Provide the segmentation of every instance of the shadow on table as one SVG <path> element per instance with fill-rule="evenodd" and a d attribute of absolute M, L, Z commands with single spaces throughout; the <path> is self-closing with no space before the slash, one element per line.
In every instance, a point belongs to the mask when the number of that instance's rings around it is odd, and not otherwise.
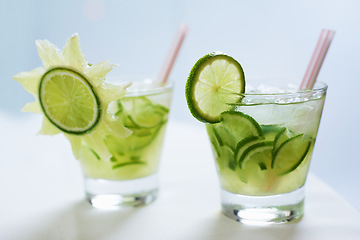
<path fill-rule="evenodd" d="M 89 203 L 84 200 L 82 200 L 71 205 L 67 208 L 57 210 L 53 212 L 49 212 L 44 216 L 42 216 L 41 222 L 46 223 L 38 226 L 32 226 L 35 235 L 41 238 L 36 239 L 50 239 L 54 240 L 61 239 L 65 239 L 69 240 L 74 239 L 109 239 L 122 229 L 127 227 L 129 224 L 129 219 L 136 216 L 142 212 L 143 207 L 133 208 L 128 208 L 116 210 L 99 210 L 92 207 Z"/>
<path fill-rule="evenodd" d="M 193 233 L 196 232 L 198 236 L 194 237 L 189 231 L 189 239 L 206 240 L 213 240 L 224 239 L 228 240 L 249 239 L 285 239 L 289 240 L 294 239 L 298 239 L 298 233 L 300 230 L 298 223 L 291 223 L 275 225 L 267 225 L 263 226 L 249 225 L 234 221 L 226 217 L 220 212 L 215 212 L 212 218 L 208 218 L 208 221 L 202 223 L 201 228 L 205 230 L 201 232 L 195 229 Z"/>
<path fill-rule="evenodd" d="M 93 208 L 86 200 L 81 200 L 47 212 L 43 212 L 30 222 L 20 224 L 15 228 L 24 230 L 28 236 L 27 240 L 41 240 L 45 239 L 58 240 L 79 240 L 84 239 L 88 240 L 97 239 L 105 240 L 116 239 L 140 239 L 145 236 L 152 237 L 155 239 L 190 240 L 194 239 L 199 240 L 271 239 L 285 239 L 289 240 L 299 239 L 299 234 L 300 228 L 298 223 L 292 224 L 261 226 L 252 226 L 243 224 L 229 219 L 217 211 L 193 218 L 185 212 L 171 212 L 171 207 L 165 211 L 161 212 L 156 212 L 156 204 L 162 204 L 159 202 L 147 206 L 135 208 L 127 208 L 116 210 L 100 210 Z M 18 233 L 12 233 L 12 239 L 21 239 L 16 237 Z M 174 224 L 179 224 L 179 222 L 183 223 L 174 227 Z"/>

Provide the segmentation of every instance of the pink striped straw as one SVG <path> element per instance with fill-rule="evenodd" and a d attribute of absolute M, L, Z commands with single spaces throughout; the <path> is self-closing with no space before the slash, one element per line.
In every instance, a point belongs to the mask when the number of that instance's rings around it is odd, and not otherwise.
<path fill-rule="evenodd" d="M 314 85 L 319 72 L 325 57 L 335 33 L 335 31 L 324 29 L 322 29 L 321 33 L 314 51 L 309 64 L 306 71 L 300 86 L 300 89 L 312 89 Z"/>
<path fill-rule="evenodd" d="M 181 24 L 179 28 L 171 47 L 162 66 L 161 70 L 158 76 L 158 81 L 162 82 L 164 85 L 167 81 L 171 71 L 176 59 L 178 53 L 180 49 L 187 32 L 188 28 L 189 27 L 185 24 Z"/>

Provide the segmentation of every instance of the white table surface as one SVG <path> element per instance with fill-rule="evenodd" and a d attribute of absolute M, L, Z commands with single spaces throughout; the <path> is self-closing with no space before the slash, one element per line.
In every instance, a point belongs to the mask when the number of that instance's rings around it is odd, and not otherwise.
<path fill-rule="evenodd" d="M 159 199 L 145 207 L 103 211 L 92 208 L 84 199 L 82 176 L 78 163 L 73 157 L 69 145 L 63 136 L 46 136 L 36 135 L 40 127 L 41 118 L 30 116 L 19 118 L 7 116 L 0 113 L 1 154 L 0 165 L 0 240 L 39 240 L 48 239 L 85 240 L 99 239 L 103 240 L 118 239 L 191 239 L 201 240 L 224 239 L 319 239 L 323 240 L 340 239 L 360 239 L 360 213 L 325 183 L 314 175 L 310 174 L 306 186 L 305 215 L 299 223 L 265 226 L 250 226 L 230 220 L 220 213 L 219 187 L 209 144 L 204 129 L 172 121 L 169 123 L 160 171 L 161 185 Z"/>

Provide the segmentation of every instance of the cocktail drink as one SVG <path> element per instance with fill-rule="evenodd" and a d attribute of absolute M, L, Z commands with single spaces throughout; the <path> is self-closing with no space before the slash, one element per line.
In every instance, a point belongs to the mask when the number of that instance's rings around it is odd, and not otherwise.
<path fill-rule="evenodd" d="M 241 95 L 241 102 L 231 106 L 231 110 L 221 113 L 222 122 L 215 124 L 207 124 L 206 127 L 215 157 L 221 186 L 222 207 L 225 215 L 240 221 L 255 221 L 260 220 L 280 222 L 297 219 L 303 215 L 304 191 L 303 187 L 305 183 L 321 116 L 326 92 L 326 84 L 318 83 L 314 90 L 299 92 L 295 89 L 277 88 L 274 93 L 274 84 L 268 81 L 264 81 L 269 87 L 264 86 L 252 93 Z M 265 89 L 270 89 L 268 93 Z"/>
<path fill-rule="evenodd" d="M 304 187 L 314 146 L 325 99 L 327 85 L 323 83 L 317 83 L 313 89 L 299 91 L 296 87 L 284 84 L 285 81 L 266 80 L 246 81 L 246 91 L 243 71 L 240 65 L 232 58 L 223 54 L 215 53 L 201 59 L 194 67 L 188 79 L 187 88 L 188 105 L 191 111 L 196 118 L 206 123 L 206 128 L 212 148 L 221 188 L 221 198 L 222 210 L 225 215 L 237 221 L 252 223 L 277 223 L 293 221 L 302 217 L 304 209 Z"/>
<path fill-rule="evenodd" d="M 59 49 L 47 40 L 40 40 L 36 41 L 37 48 L 44 65 L 29 72 L 22 72 L 13 77 L 19 82 L 35 97 L 35 101 L 24 106 L 23 110 L 43 114 L 43 124 L 40 133 L 50 135 L 62 133 L 70 142 L 75 158 L 79 160 L 84 174 L 85 190 L 88 201 L 97 208 L 115 208 L 125 206 L 137 206 L 152 202 L 157 197 L 158 183 L 157 173 L 172 95 L 172 87 L 170 81 L 166 84 L 147 79 L 123 79 L 123 81 L 111 83 L 105 80 L 105 75 L 117 65 L 105 61 L 97 64 L 87 63 L 80 47 L 78 34 L 74 34 L 67 42 L 63 50 Z"/>
<path fill-rule="evenodd" d="M 148 203 L 152 201 L 156 198 L 158 189 L 158 171 L 168 117 L 172 96 L 172 87 L 169 83 L 165 87 L 150 79 L 136 80 L 132 78 L 132 85 L 127 89 L 127 93 L 125 97 L 119 100 L 115 101 L 111 107 L 115 117 L 118 118 L 131 133 L 126 137 L 120 137 L 111 134 L 102 136 L 102 140 L 111 155 L 109 160 L 105 161 L 92 149 L 85 145 L 82 145 L 78 155 L 85 177 L 85 189 L 88 200 L 96 207 L 102 208 L 106 208 L 119 205 L 140 205 Z"/>

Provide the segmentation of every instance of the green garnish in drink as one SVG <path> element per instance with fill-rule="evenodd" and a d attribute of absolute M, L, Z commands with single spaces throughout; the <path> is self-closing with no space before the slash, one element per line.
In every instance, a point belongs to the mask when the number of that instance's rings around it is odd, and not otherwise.
<path fill-rule="evenodd" d="M 234 59 L 226 54 L 213 52 L 207 55 L 198 60 L 192 69 L 188 78 L 185 89 L 187 102 L 189 108 L 194 117 L 203 122 L 208 123 L 214 123 L 220 121 L 219 117 L 221 112 L 228 110 L 231 108 L 227 103 L 237 102 L 240 98 L 239 93 L 243 93 L 245 89 L 244 73 L 240 64 Z"/>
<path fill-rule="evenodd" d="M 151 175 L 157 171 L 168 117 L 169 109 L 164 106 L 153 102 L 158 100 L 159 97 L 156 93 L 148 96 L 131 96 L 115 101 L 111 107 L 116 116 L 123 123 L 126 128 L 131 130 L 132 134 L 126 138 L 114 136 L 110 134 L 103 137 L 105 143 L 112 156 L 109 162 L 100 161 L 92 151 L 83 151 L 82 153 L 84 156 L 80 158 L 85 174 L 94 178 L 104 178 L 114 180 L 121 180 L 132 179 Z M 167 94 L 170 99 L 170 92 Z M 171 102 L 168 99 L 168 104 Z M 160 95 L 164 96 L 164 93 Z"/>
<path fill-rule="evenodd" d="M 282 102 L 271 101 L 259 103 L 249 101 L 245 93 L 245 83 L 243 69 L 236 60 L 224 54 L 217 53 L 207 55 L 199 60 L 194 66 L 189 76 L 186 87 L 186 97 L 189 108 L 193 116 L 199 120 L 206 123 L 206 128 L 213 150 L 222 187 L 228 191 L 234 193 L 248 195 L 270 195 L 279 194 L 295 190 L 304 184 L 318 128 L 310 127 L 317 126 L 320 119 L 324 97 L 317 98 L 312 101 Z M 298 119 L 300 115 L 304 117 L 304 124 L 298 124 Z M 283 118 L 284 112 L 287 118 Z"/>
<path fill-rule="evenodd" d="M 48 120 L 55 126 L 64 132 L 72 134 L 80 134 L 88 132 L 94 127 L 95 127 L 100 118 L 101 113 L 100 102 L 98 97 L 92 86 L 86 78 L 77 72 L 71 69 L 58 67 L 50 70 L 43 74 L 40 81 L 39 88 L 39 102 L 44 113 Z"/>
<path fill-rule="evenodd" d="M 14 76 L 14 79 L 21 83 L 25 89 L 35 97 L 35 101 L 24 106 L 23 111 L 40 113 L 44 114 L 43 123 L 40 133 L 51 135 L 62 133 L 70 142 L 75 157 L 80 160 L 86 177 L 119 180 L 133 179 L 148 176 L 156 172 L 161 151 L 165 128 L 167 122 L 171 97 L 171 91 L 170 87 L 160 98 L 158 93 L 147 94 L 125 97 L 129 84 L 115 85 L 104 82 L 106 74 L 116 66 L 106 61 L 96 64 L 88 64 L 81 50 L 79 42 L 79 36 L 75 33 L 67 42 L 63 50 L 59 49 L 47 40 L 40 40 L 36 41 L 39 55 L 44 65 L 29 72 L 22 72 Z"/>

